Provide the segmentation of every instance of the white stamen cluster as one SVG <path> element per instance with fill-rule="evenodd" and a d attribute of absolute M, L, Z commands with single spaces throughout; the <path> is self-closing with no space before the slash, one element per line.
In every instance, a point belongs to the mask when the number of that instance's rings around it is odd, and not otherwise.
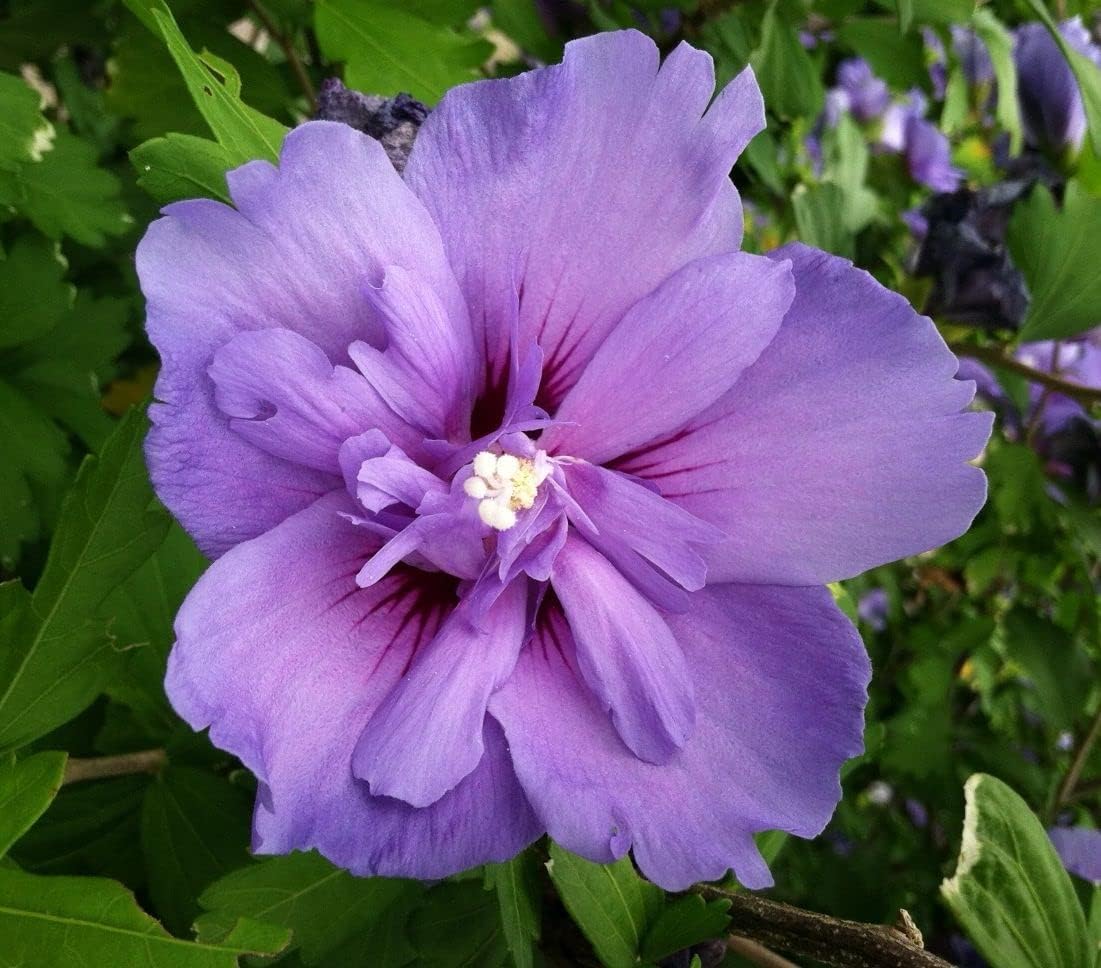
<path fill-rule="evenodd" d="M 538 487 L 542 480 L 532 460 L 506 453 L 498 455 L 487 450 L 477 453 L 472 463 L 472 475 L 463 484 L 464 491 L 470 497 L 478 501 L 478 513 L 483 523 L 499 531 L 508 530 L 516 524 L 518 511 L 531 508 L 534 503 Z"/>

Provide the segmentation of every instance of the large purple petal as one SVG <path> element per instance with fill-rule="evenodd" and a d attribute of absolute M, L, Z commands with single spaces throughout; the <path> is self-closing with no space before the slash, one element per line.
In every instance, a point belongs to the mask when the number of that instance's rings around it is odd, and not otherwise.
<path fill-rule="evenodd" d="M 393 409 L 417 425 L 425 436 L 453 440 L 468 439 L 470 417 L 474 401 L 474 382 L 481 365 L 476 362 L 471 330 L 463 306 L 461 314 L 446 305 L 420 275 L 392 265 L 380 286 L 367 286 L 366 293 L 383 321 L 386 333 L 385 351 L 362 341 L 352 345 L 350 356 Z"/>
<path fill-rule="evenodd" d="M 216 562 L 193 589 L 176 619 L 177 643 L 171 655 L 166 686 L 174 707 L 196 730 L 210 726 L 211 741 L 241 758 L 262 783 L 255 821 L 256 847 L 267 853 L 314 848 L 358 874 L 438 878 L 477 864 L 507 859 L 541 833 L 512 770 L 498 729 L 487 722 L 483 760 L 453 791 L 425 810 L 373 795 L 352 773 L 353 749 L 372 713 L 398 682 L 416 650 L 429 642 L 455 601 L 452 583 L 437 576 L 399 570 L 368 589 L 358 589 L 354 577 L 362 560 L 377 546 L 377 540 L 341 516 L 356 509 L 342 488 L 264 534 L 235 548 Z"/>
<path fill-rule="evenodd" d="M 507 366 L 511 301 L 521 293 L 519 331 L 524 346 L 536 339 L 546 355 L 543 404 L 559 401 L 626 310 L 679 268 L 700 257 L 738 249 L 742 231 L 740 202 L 728 175 L 737 155 L 764 125 L 763 101 L 751 72 L 744 71 L 712 102 L 714 75 L 711 57 L 682 43 L 660 67 L 657 46 L 640 32 L 603 33 L 567 44 L 563 64 L 507 79 L 464 85 L 449 92 L 422 126 L 404 175 L 439 224 L 495 377 Z"/>
<path fill-rule="evenodd" d="M 527 581 L 512 582 L 475 628 L 462 608 L 454 611 L 430 643 L 414 657 L 411 667 L 371 717 L 356 747 L 352 766 L 357 777 L 368 782 L 372 793 L 399 799 L 417 807 L 426 807 L 437 801 L 476 768 L 483 755 L 483 725 L 489 696 L 506 680 L 514 666 L 527 628 Z"/>
<path fill-rule="evenodd" d="M 562 605 L 572 633 L 580 674 L 604 710 L 610 710 L 612 723 L 625 744 L 639 757 L 653 763 L 664 763 L 686 742 L 692 731 L 695 718 L 691 678 L 684 654 L 660 613 L 650 605 L 605 557 L 574 535 L 568 537 L 555 562 L 552 585 Z"/>
<path fill-rule="evenodd" d="M 491 700 L 489 712 L 503 724 L 519 779 L 551 836 L 565 847 L 595 861 L 608 862 L 632 849 L 645 876 L 669 890 L 682 890 L 697 881 L 720 879 L 730 867 L 747 888 L 764 888 L 772 879 L 754 844 L 753 834 L 773 828 L 812 838 L 823 829 L 840 797 L 839 766 L 862 747 L 862 714 L 870 668 L 860 638 L 824 589 L 725 585 L 695 593 L 691 612 L 668 620 L 685 652 L 694 678 L 697 713 L 696 730 L 683 749 L 661 767 L 642 762 L 625 747 L 575 671 L 569 627 L 561 617 L 549 616 L 538 639 L 523 653 L 511 679 Z"/>
<path fill-rule="evenodd" d="M 736 382 L 741 372 L 756 360 L 778 330 L 795 294 L 789 265 L 759 256 L 736 252 L 690 263 L 631 308 L 602 344 L 555 414 L 560 423 L 548 430 L 540 444 L 548 450 L 602 463 L 677 429 L 721 397 Z"/>
<path fill-rule="evenodd" d="M 723 399 L 675 436 L 621 461 L 620 468 L 656 483 L 664 495 L 725 532 L 728 540 L 703 551 L 709 562 L 708 580 L 795 584 L 817 584 L 855 575 L 873 566 L 935 547 L 963 533 L 985 500 L 985 476 L 968 462 L 979 454 L 989 434 L 992 414 L 960 412 L 973 395 L 974 385 L 952 379 L 958 364 L 929 320 L 916 314 L 907 302 L 846 261 L 798 244 L 773 252 L 773 258 L 793 261 L 797 295 L 775 339 Z"/>
<path fill-rule="evenodd" d="M 382 343 L 383 325 L 366 294 L 369 283 L 379 284 L 389 266 L 413 268 L 447 309 L 457 328 L 467 325 L 465 307 L 445 257 L 438 232 L 424 208 L 398 176 L 378 143 L 344 125 L 319 121 L 298 127 L 286 137 L 279 168 L 255 161 L 229 174 L 230 187 L 240 211 L 210 200 L 183 202 L 165 208 L 165 216 L 152 224 L 137 249 L 137 268 L 147 303 L 147 329 L 163 360 L 150 413 L 154 425 L 146 450 L 157 493 L 209 555 L 215 555 L 270 528 L 338 484 L 331 475 L 286 462 L 259 449 L 231 429 L 228 418 L 216 407 L 208 371 L 216 350 L 242 331 L 278 327 L 297 332 L 320 348 L 332 363 L 347 363 L 346 347 L 355 339 Z"/>

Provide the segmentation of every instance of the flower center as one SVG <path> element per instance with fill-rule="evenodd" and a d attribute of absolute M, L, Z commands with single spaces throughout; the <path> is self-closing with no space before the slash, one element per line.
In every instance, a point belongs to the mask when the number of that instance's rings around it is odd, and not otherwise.
<path fill-rule="evenodd" d="M 483 523 L 499 531 L 506 531 L 516 524 L 518 511 L 529 509 L 534 505 L 539 486 L 549 473 L 549 469 L 537 465 L 537 461 L 508 453 L 496 454 L 490 451 L 482 451 L 476 455 L 471 465 L 471 475 L 463 484 L 464 493 L 478 502 L 478 513 Z"/>

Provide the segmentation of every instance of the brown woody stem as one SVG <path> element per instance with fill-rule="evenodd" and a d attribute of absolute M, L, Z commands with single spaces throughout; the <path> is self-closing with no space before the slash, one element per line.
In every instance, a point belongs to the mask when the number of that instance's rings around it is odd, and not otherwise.
<path fill-rule="evenodd" d="M 920 935 L 905 912 L 901 912 L 898 926 L 875 925 L 839 919 L 794 907 L 745 892 L 733 892 L 711 887 L 700 888 L 705 896 L 730 900 L 731 931 L 736 935 L 797 958 L 810 958 L 837 968 L 952 968 L 949 963 L 925 950 Z"/>

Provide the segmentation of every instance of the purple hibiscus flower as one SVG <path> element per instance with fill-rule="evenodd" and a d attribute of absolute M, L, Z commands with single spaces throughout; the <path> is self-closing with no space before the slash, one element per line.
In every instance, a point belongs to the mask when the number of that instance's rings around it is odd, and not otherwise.
<path fill-rule="evenodd" d="M 928 319 L 844 260 L 795 244 L 763 257 L 739 252 L 743 212 L 728 171 L 765 119 L 754 75 L 744 71 L 714 99 L 711 57 L 682 43 L 663 63 L 647 37 L 629 30 L 570 43 L 561 66 L 455 88 L 424 121 L 401 178 L 375 140 L 338 122 L 308 122 L 287 135 L 278 166 L 254 161 L 227 175 L 234 208 L 207 199 L 174 204 L 150 227 L 137 252 L 151 338 L 163 356 L 147 456 L 158 493 L 214 561 L 180 610 L 166 688 L 177 711 L 258 776 L 253 846 L 264 853 L 313 848 L 356 873 L 434 878 L 512 855 L 545 832 L 575 853 L 606 863 L 631 850 L 644 873 L 669 889 L 734 872 L 750 888 L 772 882 L 752 836 L 768 827 L 817 836 L 839 800 L 838 766 L 860 749 L 869 665 L 858 635 L 821 584 L 939 544 L 963 532 L 985 498 L 984 475 L 970 464 L 989 436 L 989 416 L 964 411 L 974 387 L 954 379 L 957 363 Z"/>
<path fill-rule="evenodd" d="M 1030 23 L 1019 27 L 1015 33 L 1014 56 L 1018 74 L 1018 95 L 1025 138 L 1035 147 L 1058 153 L 1065 151 L 1078 153 L 1086 132 L 1086 117 L 1077 81 L 1069 65 L 1048 30 L 1041 23 Z M 1101 49 L 1094 42 L 1078 16 L 1061 23 L 1060 31 L 1073 48 L 1101 67 Z"/>

